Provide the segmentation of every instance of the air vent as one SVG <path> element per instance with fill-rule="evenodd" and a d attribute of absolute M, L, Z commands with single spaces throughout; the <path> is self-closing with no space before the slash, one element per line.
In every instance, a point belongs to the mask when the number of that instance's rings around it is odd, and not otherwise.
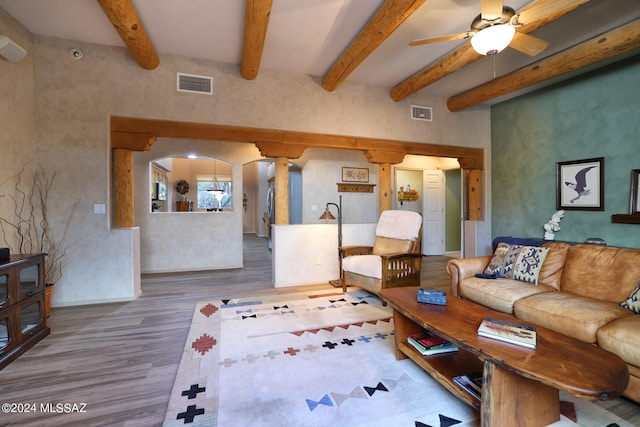
<path fill-rule="evenodd" d="M 201 76 L 181 73 L 177 73 L 177 91 L 181 92 L 185 92 L 206 94 L 212 95 L 212 88 L 213 78 L 208 76 Z"/>
<path fill-rule="evenodd" d="M 412 105 L 411 108 L 411 117 L 413 120 L 432 121 L 432 108 L 428 107 Z"/>

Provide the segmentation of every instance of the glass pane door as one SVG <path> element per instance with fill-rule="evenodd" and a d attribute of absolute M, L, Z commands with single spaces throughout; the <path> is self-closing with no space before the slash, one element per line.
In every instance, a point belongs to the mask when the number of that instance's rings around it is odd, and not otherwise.
<path fill-rule="evenodd" d="M 36 264 L 30 266 L 22 268 L 19 273 L 20 293 L 28 295 L 35 293 L 39 285 L 38 269 L 38 265 Z"/>

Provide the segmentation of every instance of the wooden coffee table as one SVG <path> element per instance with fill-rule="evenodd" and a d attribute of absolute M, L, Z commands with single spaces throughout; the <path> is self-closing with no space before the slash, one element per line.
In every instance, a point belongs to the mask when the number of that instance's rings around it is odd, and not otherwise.
<path fill-rule="evenodd" d="M 619 396 L 627 386 L 629 375 L 626 363 L 618 356 L 594 346 L 541 327 L 537 326 L 537 348 L 533 350 L 504 342 L 478 336 L 477 328 L 485 316 L 526 323 L 506 314 L 497 312 L 471 302 L 448 295 L 446 306 L 417 303 L 417 287 L 400 287 L 380 290 L 380 295 L 394 310 L 396 353 L 398 359 L 410 358 L 456 396 L 481 412 L 482 426 L 544 426 L 560 420 L 559 390 L 590 400 L 607 400 Z M 424 330 L 428 330 L 458 345 L 459 352 L 428 356 L 423 356 L 407 343 L 407 336 Z M 482 400 L 478 401 L 451 381 L 453 376 L 483 372 Z"/>

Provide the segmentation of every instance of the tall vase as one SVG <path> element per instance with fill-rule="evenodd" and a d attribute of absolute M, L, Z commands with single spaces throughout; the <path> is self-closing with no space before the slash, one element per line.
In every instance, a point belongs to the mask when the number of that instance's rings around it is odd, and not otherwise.
<path fill-rule="evenodd" d="M 50 314 L 51 304 L 51 300 L 53 289 L 54 284 L 46 284 L 45 287 L 45 308 L 46 318 L 49 318 Z"/>

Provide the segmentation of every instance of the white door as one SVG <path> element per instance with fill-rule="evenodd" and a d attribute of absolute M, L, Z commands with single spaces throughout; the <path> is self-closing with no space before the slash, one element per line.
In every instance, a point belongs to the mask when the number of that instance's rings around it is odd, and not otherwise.
<path fill-rule="evenodd" d="M 444 175 L 442 171 L 438 170 L 425 170 L 423 173 L 423 189 L 424 193 L 423 202 L 423 226 L 422 249 L 424 255 L 442 255 L 445 251 L 445 206 Z"/>

